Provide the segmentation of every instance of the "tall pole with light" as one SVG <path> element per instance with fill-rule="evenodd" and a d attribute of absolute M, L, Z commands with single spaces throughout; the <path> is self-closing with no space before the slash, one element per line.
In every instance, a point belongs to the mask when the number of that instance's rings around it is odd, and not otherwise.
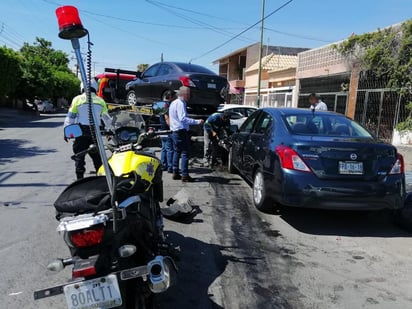
<path fill-rule="evenodd" d="M 261 25 L 260 39 L 259 52 L 259 57 L 258 76 L 258 80 L 257 97 L 256 104 L 258 108 L 260 107 L 261 91 L 261 78 L 263 49 L 263 39 L 264 29 L 265 9 L 265 0 L 262 0 L 262 6 Z"/>
<path fill-rule="evenodd" d="M 90 94 L 90 81 L 88 80 L 80 48 L 80 43 L 79 39 L 87 35 L 88 31 L 83 26 L 81 22 L 77 8 L 70 6 L 63 6 L 56 9 L 56 15 L 58 20 L 59 30 L 59 36 L 61 39 L 70 40 L 77 60 L 78 67 L 84 87 L 88 92 Z M 90 116 L 93 117 L 94 131 L 98 148 L 102 161 L 109 189 L 112 196 L 114 191 L 111 170 L 109 166 L 100 129 L 100 118 L 93 111 Z M 87 96 L 89 107 L 92 104 L 90 95 Z"/>

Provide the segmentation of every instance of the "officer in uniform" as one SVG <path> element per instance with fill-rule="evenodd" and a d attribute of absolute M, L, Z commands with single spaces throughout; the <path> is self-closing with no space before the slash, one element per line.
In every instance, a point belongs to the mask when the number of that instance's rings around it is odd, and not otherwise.
<path fill-rule="evenodd" d="M 86 95 L 83 84 L 81 86 L 81 94 L 77 96 L 73 99 L 67 115 L 64 122 L 64 127 L 73 124 L 80 124 L 82 131 L 82 136 L 75 138 L 73 145 L 73 152 L 76 154 L 89 148 L 94 142 L 91 132 L 89 117 L 89 108 Z M 91 94 L 93 105 L 93 112 L 97 115 L 101 116 L 103 114 L 108 112 L 107 106 L 104 100 L 96 95 L 98 87 L 95 79 L 92 79 L 90 87 L 91 89 Z M 84 178 L 85 168 L 85 155 L 74 156 L 76 176 L 78 180 Z M 96 172 L 102 164 L 100 156 L 97 150 L 89 151 L 89 154 L 93 162 Z M 65 142 L 69 141 L 64 137 Z"/>

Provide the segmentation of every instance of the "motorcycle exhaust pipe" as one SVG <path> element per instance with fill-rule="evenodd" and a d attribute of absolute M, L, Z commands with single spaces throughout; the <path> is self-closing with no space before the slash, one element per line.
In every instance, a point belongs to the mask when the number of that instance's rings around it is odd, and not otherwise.
<path fill-rule="evenodd" d="M 170 257 L 156 256 L 153 260 L 148 263 L 149 277 L 149 286 L 151 291 L 156 294 L 164 292 L 171 286 L 172 286 L 176 279 L 176 268 L 173 261 Z"/>

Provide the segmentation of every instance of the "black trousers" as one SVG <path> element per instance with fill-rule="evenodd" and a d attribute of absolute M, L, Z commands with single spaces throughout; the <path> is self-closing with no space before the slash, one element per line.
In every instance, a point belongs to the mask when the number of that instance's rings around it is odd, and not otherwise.
<path fill-rule="evenodd" d="M 75 139 L 73 145 L 73 149 L 74 155 L 89 148 L 90 145 L 93 144 L 93 138 L 89 135 L 84 135 Z M 85 155 L 81 155 L 83 156 L 78 156 L 74 157 L 76 174 L 78 178 L 81 178 L 85 172 Z M 93 162 L 96 172 L 102 164 L 102 162 L 99 154 L 96 148 L 96 150 L 89 152 L 89 154 Z"/>
<path fill-rule="evenodd" d="M 213 163 L 217 161 L 217 158 L 219 154 L 219 151 L 218 140 L 216 136 L 212 136 L 211 132 L 210 134 L 209 132 L 209 141 L 210 139 L 209 146 L 209 150 L 208 150 L 211 157 Z"/>

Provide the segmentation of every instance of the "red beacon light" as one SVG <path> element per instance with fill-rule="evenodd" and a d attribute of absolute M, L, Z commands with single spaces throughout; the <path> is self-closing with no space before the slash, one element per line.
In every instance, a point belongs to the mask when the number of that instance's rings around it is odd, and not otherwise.
<path fill-rule="evenodd" d="M 81 22 L 77 8 L 73 6 L 63 6 L 56 9 L 56 15 L 58 20 L 59 30 L 59 37 L 63 39 L 69 39 L 67 40 L 82 38 L 87 34 L 87 30 L 83 26 Z"/>

